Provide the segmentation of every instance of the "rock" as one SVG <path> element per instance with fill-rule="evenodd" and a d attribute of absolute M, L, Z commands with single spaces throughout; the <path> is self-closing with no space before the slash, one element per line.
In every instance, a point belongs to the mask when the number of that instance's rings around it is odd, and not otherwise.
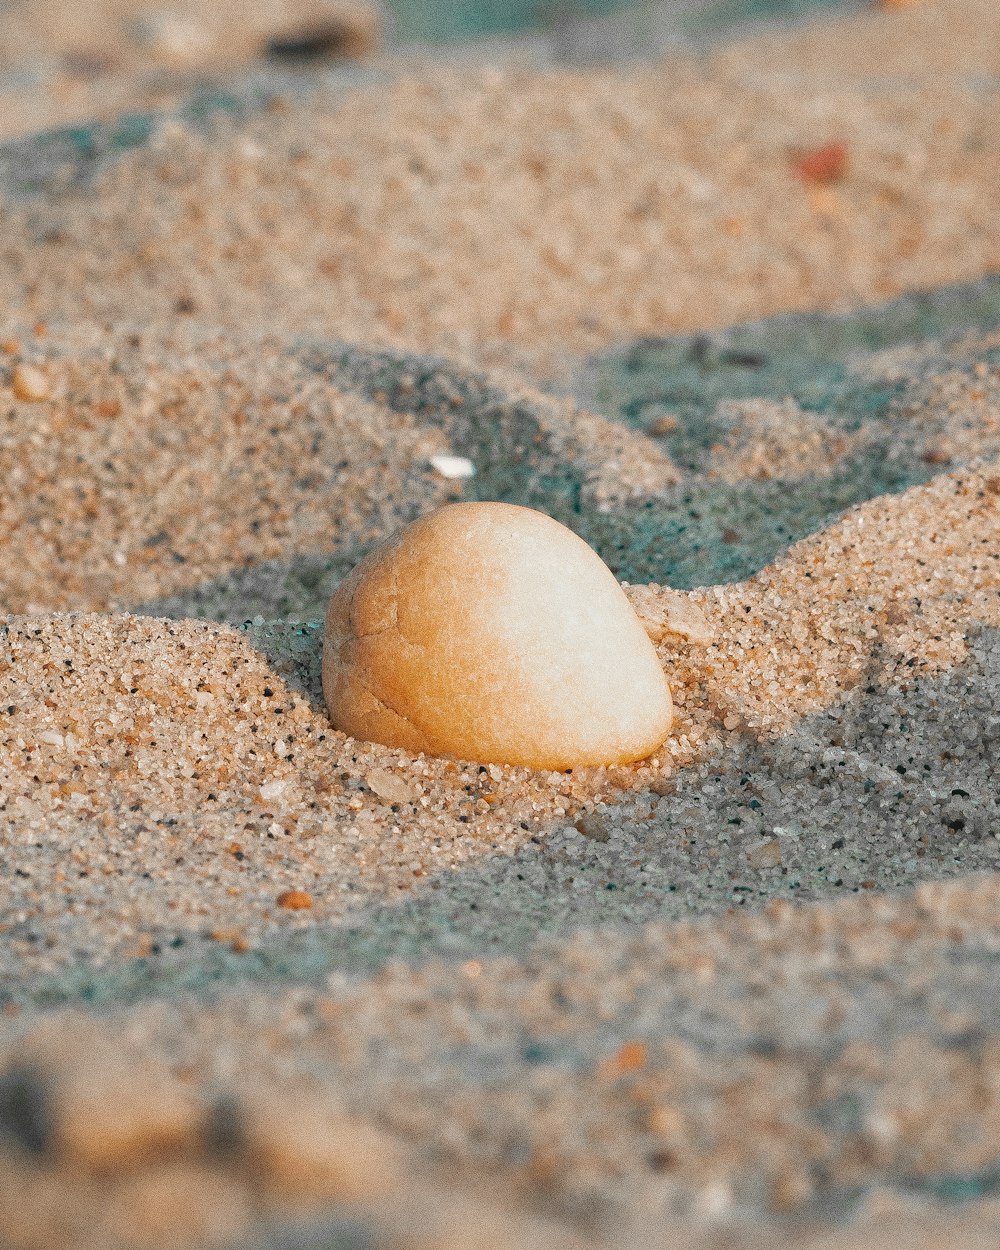
<path fill-rule="evenodd" d="M 95 1236 L 89 1245 L 127 1246 L 132 1250 L 163 1250 L 168 1246 L 198 1246 L 227 1247 L 248 1245 L 248 1229 L 255 1217 L 254 1197 L 224 1173 L 209 1171 L 196 1160 L 166 1159 L 156 1167 L 119 1177 L 104 1190 L 95 1224 L 86 1229 Z"/>
<path fill-rule="evenodd" d="M 832 141 L 822 146 L 800 153 L 794 163 L 797 174 L 805 183 L 824 184 L 841 181 L 846 174 L 849 162 L 849 151 L 847 145 L 840 141 Z"/>
<path fill-rule="evenodd" d="M 676 635 L 698 645 L 708 645 L 713 641 L 714 633 L 702 611 L 682 593 L 670 589 L 652 586 L 626 586 L 625 594 L 653 643 L 661 642 L 667 635 Z"/>
<path fill-rule="evenodd" d="M 390 1191 L 399 1166 L 396 1150 L 388 1138 L 363 1122 L 353 1120 L 336 1109 L 294 1097 L 265 1096 L 248 1099 L 241 1112 L 240 1143 L 254 1174 L 260 1177 L 264 1185 L 290 1197 L 329 1201 L 367 1199 Z"/>
<path fill-rule="evenodd" d="M 84 1172 L 118 1175 L 189 1147 L 197 1138 L 202 1112 L 192 1092 L 161 1063 L 140 1056 L 114 1032 L 80 1014 L 70 1012 L 47 1020 L 21 1039 L 16 1063 L 11 1063 L 0 1082 L 0 1125 L 28 1151 L 50 1154 L 54 1159 Z"/>
<path fill-rule="evenodd" d="M 352 736 L 396 747 L 488 763 L 505 763 L 552 769 L 627 762 L 649 755 L 664 741 L 673 719 L 670 691 L 652 645 L 611 572 L 585 542 L 556 521 L 535 510 L 501 503 L 462 503 L 445 507 L 417 521 L 362 562 L 335 592 L 327 611 L 323 664 L 324 693 L 335 726 Z"/>
<path fill-rule="evenodd" d="M 281 893 L 276 900 L 278 907 L 289 910 L 306 910 L 312 908 L 313 900 L 311 894 L 301 889 L 291 889 Z"/>
<path fill-rule="evenodd" d="M 584 837 L 597 842 L 608 842 L 610 838 L 610 829 L 607 819 L 601 814 L 595 811 L 586 814 L 575 821 L 575 829 Z"/>
<path fill-rule="evenodd" d="M 664 413 L 653 419 L 647 427 L 647 433 L 653 437 L 664 437 L 677 431 L 679 427 L 679 420 L 673 413 Z"/>
<path fill-rule="evenodd" d="M 43 402 L 51 396 L 51 384 L 46 374 L 41 368 L 28 364 L 19 363 L 14 367 L 12 375 L 12 388 L 17 399 L 26 402 Z"/>

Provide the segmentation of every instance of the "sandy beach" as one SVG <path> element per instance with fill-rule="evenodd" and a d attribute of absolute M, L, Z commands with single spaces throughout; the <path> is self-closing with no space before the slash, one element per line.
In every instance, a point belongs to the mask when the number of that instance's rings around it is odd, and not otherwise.
<path fill-rule="evenodd" d="M 725 30 L 652 57 L 567 65 L 513 40 L 472 57 L 377 42 L 359 9 L 350 56 L 292 65 L 262 61 L 261 48 L 331 14 L 320 5 L 186 6 L 96 3 L 86 24 L 59 6 L 24 0 L 0 35 L 0 603 L 0 1245 L 11 1250 L 482 1250 L 972 1249 L 1000 1243 L 1000 771 L 1000 12 L 984 0 L 867 5 L 778 28 Z M 412 520 L 458 500 L 497 500 L 536 507 L 585 537 L 624 586 L 668 676 L 676 718 L 663 748 L 641 763 L 555 772 L 431 757 L 348 738 L 333 728 L 321 692 L 322 622 L 329 595 L 361 559 Z M 472 477 L 442 474 L 440 456 L 471 460 Z"/>

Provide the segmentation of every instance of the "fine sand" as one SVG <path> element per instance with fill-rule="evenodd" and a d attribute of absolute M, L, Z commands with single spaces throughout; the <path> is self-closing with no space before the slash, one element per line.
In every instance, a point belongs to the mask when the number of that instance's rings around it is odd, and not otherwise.
<path fill-rule="evenodd" d="M 25 85 L 0 150 L 0 588 L 0 1246 L 21 1250 L 565 1247 L 820 1250 L 993 1247 L 1000 1241 L 1000 778 L 1000 191 L 997 7 L 982 0 L 926 0 L 636 65 L 585 69 L 465 66 L 394 58 L 262 88 L 249 61 L 298 6 L 259 6 L 260 27 L 231 36 L 220 5 L 196 72 L 233 84 L 233 109 L 192 111 L 190 76 L 158 101 L 133 86 L 156 56 L 109 38 L 106 106 L 80 95 L 58 120 L 99 119 L 83 148 L 30 135 L 56 117 L 49 87 Z M 554 773 L 425 757 L 349 739 L 331 729 L 319 689 L 323 610 L 335 585 L 376 543 L 442 502 L 482 498 L 529 504 L 572 526 L 607 560 L 654 639 L 676 703 L 671 738 L 642 764 Z M 20 4 L 0 58 L 33 57 L 51 5 Z M 143 6 L 104 6 L 106 31 L 136 30 Z M 445 453 L 472 459 L 473 479 L 444 478 L 432 460 Z M 72 20 L 54 38 L 63 57 L 85 55 Z M 117 119 L 128 108 L 153 109 L 124 139 Z"/>

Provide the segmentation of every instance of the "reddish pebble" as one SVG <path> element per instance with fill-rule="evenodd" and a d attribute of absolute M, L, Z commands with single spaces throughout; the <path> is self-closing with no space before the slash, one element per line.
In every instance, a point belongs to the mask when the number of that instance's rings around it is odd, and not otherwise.
<path fill-rule="evenodd" d="M 799 177 L 808 184 L 826 184 L 840 181 L 846 174 L 848 162 L 848 149 L 846 143 L 835 141 L 800 155 L 795 162 L 795 168 Z"/>
<path fill-rule="evenodd" d="M 306 891 L 294 889 L 286 891 L 279 895 L 276 901 L 278 906 L 291 910 L 302 910 L 311 908 L 313 903 L 312 896 Z"/>
<path fill-rule="evenodd" d="M 634 1040 L 625 1042 L 615 1054 L 604 1061 L 600 1066 L 600 1075 L 607 1079 L 611 1079 L 626 1074 L 642 1070 L 647 1062 L 647 1048 L 644 1042 Z"/>

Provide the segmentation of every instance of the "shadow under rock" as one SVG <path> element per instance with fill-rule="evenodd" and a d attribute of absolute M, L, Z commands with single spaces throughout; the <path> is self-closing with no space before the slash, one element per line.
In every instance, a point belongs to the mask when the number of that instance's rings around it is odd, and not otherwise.
<path fill-rule="evenodd" d="M 477 476 L 465 491 L 455 485 L 451 498 L 505 501 L 542 509 L 592 540 L 586 516 L 590 480 L 609 453 L 624 458 L 618 442 L 624 436 L 627 451 L 655 479 L 658 473 L 674 479 L 672 467 L 651 442 L 597 416 L 565 412 L 557 402 L 539 394 L 507 389 L 487 375 L 438 359 L 399 353 L 370 352 L 325 343 L 301 348 L 304 366 L 324 376 L 342 392 L 354 392 L 399 412 L 411 414 L 424 429 L 444 431 L 449 449 L 474 461 Z M 329 596 L 346 573 L 373 548 L 379 537 L 411 518 L 387 507 L 365 535 L 346 535 L 333 551 L 296 553 L 226 574 L 166 596 L 129 605 L 130 610 L 147 616 L 196 617 L 239 623 L 256 618 L 322 621 Z M 636 574 L 627 557 L 634 527 L 626 516 L 613 543 L 597 547 L 619 575 Z M 666 510 L 672 509 L 671 497 L 656 495 Z M 636 540 L 635 548 L 648 554 L 648 545 Z M 413 473 L 428 473 L 426 465 L 414 465 Z"/>
<path fill-rule="evenodd" d="M 483 374 L 436 358 L 401 353 L 369 352 L 342 345 L 312 342 L 298 348 L 304 368 L 323 376 L 341 392 L 358 394 L 396 412 L 412 414 L 423 429 L 444 431 L 451 451 L 472 459 L 478 472 L 470 488 L 452 487 L 452 498 L 503 500 L 540 508 L 579 529 L 579 514 L 598 450 L 591 448 L 592 439 L 614 437 L 616 427 L 600 418 L 565 419 L 552 401 L 539 394 L 517 394 Z M 247 568 L 235 569 L 201 584 L 152 600 L 128 606 L 137 613 L 241 622 L 252 618 L 322 620 L 329 595 L 347 572 L 376 545 L 378 533 L 392 532 L 401 523 L 397 511 L 386 511 L 366 535 L 346 536 L 334 551 L 297 553 Z M 664 458 L 650 442 L 648 449 L 652 460 Z M 414 473 L 430 472 L 426 464 L 414 465 Z"/>
<path fill-rule="evenodd" d="M 852 892 L 910 889 L 922 881 L 954 878 L 1000 866 L 1000 799 L 994 766 L 1000 746 L 1000 630 L 982 628 L 971 632 L 969 660 L 948 672 L 914 677 L 905 684 L 865 683 L 772 741 L 734 733 L 714 757 L 677 774 L 674 793 L 623 792 L 578 829 L 565 820 L 525 834 L 523 845 L 514 855 L 490 858 L 458 871 L 428 875 L 404 902 L 361 904 L 335 927 L 309 929 L 239 954 L 209 942 L 177 952 L 164 940 L 161 954 L 122 965 L 57 974 L 24 992 L 36 1004 L 82 1000 L 104 1004 L 213 986 L 319 980 L 333 972 L 364 976 L 394 960 L 459 959 L 525 954 L 537 940 L 605 927 L 630 931 L 649 921 L 688 919 L 780 899 L 830 902 Z M 304 659 L 305 687 L 315 681 L 315 652 Z"/>

